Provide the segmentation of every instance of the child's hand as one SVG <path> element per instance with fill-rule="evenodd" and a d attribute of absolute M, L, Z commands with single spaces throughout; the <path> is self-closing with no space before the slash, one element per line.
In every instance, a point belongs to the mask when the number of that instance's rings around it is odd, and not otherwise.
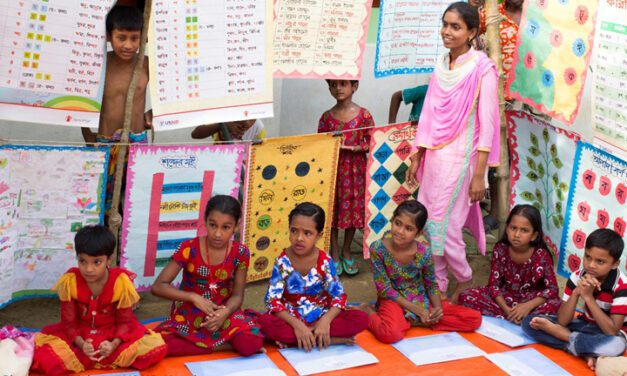
<path fill-rule="evenodd" d="M 99 352 L 102 360 L 112 354 L 119 345 L 119 341 L 113 340 L 115 341 L 104 341 L 100 343 L 99 348 Z"/>
<path fill-rule="evenodd" d="M 302 321 L 301 323 L 294 328 L 295 335 L 297 339 L 298 347 L 305 350 L 306 352 L 310 352 L 315 345 L 315 337 L 310 328 L 305 325 Z"/>
<path fill-rule="evenodd" d="M 325 349 L 329 346 L 331 342 L 330 331 L 330 322 L 323 317 L 314 325 L 313 332 L 315 337 L 315 341 L 317 342 L 319 350 Z"/>
<path fill-rule="evenodd" d="M 414 314 L 418 316 L 422 324 L 429 326 L 431 325 L 429 313 L 430 312 L 421 307 L 415 306 L 410 311 L 414 313 Z"/>
<path fill-rule="evenodd" d="M 581 297 L 585 299 L 585 298 L 589 298 L 593 297 L 593 292 L 594 294 L 595 289 L 600 289 L 600 284 L 598 280 L 590 275 L 586 274 L 578 281 L 577 288 Z"/>
<path fill-rule="evenodd" d="M 84 353 L 92 360 L 97 361 L 101 359 L 103 358 L 96 358 L 96 354 L 97 356 L 100 352 L 96 350 L 95 349 L 93 345 L 93 341 L 90 337 L 90 339 L 84 340 L 82 345 L 81 348 Z"/>
<path fill-rule="evenodd" d="M 443 311 L 442 307 L 434 308 L 436 307 L 431 306 L 429 309 L 429 323 L 434 324 L 438 323 L 442 318 L 443 316 Z"/>
<path fill-rule="evenodd" d="M 519 324 L 523 318 L 527 316 L 533 309 L 529 303 L 527 302 L 518 304 L 510 309 L 507 315 L 507 320 Z"/>
<path fill-rule="evenodd" d="M 199 295 L 195 294 L 192 299 L 192 303 L 193 303 L 195 307 L 199 309 L 207 315 L 207 316 L 212 317 L 215 310 L 225 307 L 223 306 L 219 306 L 214 303 L 210 300 L 206 299 Z"/>
<path fill-rule="evenodd" d="M 218 331 L 222 326 L 224 322 L 225 322 L 229 315 L 228 309 L 225 307 L 221 307 L 213 311 L 213 315 L 205 317 L 205 318 L 201 324 L 201 327 L 205 327 L 208 331 L 213 332 Z"/>

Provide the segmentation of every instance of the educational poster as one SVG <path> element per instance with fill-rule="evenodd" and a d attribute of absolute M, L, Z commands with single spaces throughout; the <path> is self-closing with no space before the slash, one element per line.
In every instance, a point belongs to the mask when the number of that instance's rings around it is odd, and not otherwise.
<path fill-rule="evenodd" d="M 73 243 L 75 234 L 84 225 L 101 223 L 104 217 L 104 197 L 109 149 L 65 147 L 21 146 L 8 145 L 0 147 L 0 308 L 14 300 L 32 297 L 53 295 L 50 289 L 66 270 L 77 265 Z"/>
<path fill-rule="evenodd" d="M 578 111 L 582 94 L 592 48 L 598 2 L 586 0 L 538 0 L 525 2 L 512 70 L 506 86 L 508 95 L 529 105 L 569 125 L 573 123 Z"/>
<path fill-rule="evenodd" d="M 575 152 L 579 136 L 575 134 L 552 126 L 547 123 L 524 112 L 512 111 L 506 111 L 506 117 L 508 122 L 509 146 L 511 154 L 510 175 L 511 194 L 510 199 L 510 207 L 519 204 L 527 204 L 535 206 L 541 213 L 545 241 L 555 256 L 559 252 L 560 246 L 573 165 Z"/>
<path fill-rule="evenodd" d="M 275 259 L 283 249 L 289 246 L 288 213 L 300 202 L 312 202 L 324 208 L 326 218 L 324 232 L 317 246 L 326 251 L 329 250 L 337 165 L 341 138 L 328 134 L 297 136 L 266 139 L 262 144 L 252 145 L 250 153 L 246 212 L 243 242 L 250 248 L 251 256 L 247 281 L 254 281 L 270 277 Z"/>
<path fill-rule="evenodd" d="M 173 146 L 148 146 L 130 145 L 121 244 L 121 266 L 137 274 L 134 282 L 139 291 L 148 290 L 156 277 L 182 241 L 198 236 L 207 235 L 203 215 L 207 201 L 216 194 L 226 194 L 237 198 L 241 183 L 241 171 L 247 147 L 243 144 L 231 145 Z"/>
<path fill-rule="evenodd" d="M 12 1 L 3 1 L 0 7 L 0 119 L 29 122 L 36 121 L 52 124 L 98 128 L 103 89 L 106 46 L 105 17 L 115 0 L 93 0 L 89 2 L 70 0 L 18 0 Z"/>
<path fill-rule="evenodd" d="M 156 131 L 177 129 L 211 123 L 249 119 L 273 117 L 272 42 L 272 0 L 244 0 L 236 1 L 220 0 L 208 1 L 184 0 L 154 1 L 148 39 L 151 102 L 153 107 L 153 125 Z"/>
<path fill-rule="evenodd" d="M 332 1 L 316 0 L 301 1 L 285 0 L 275 0 L 274 63 L 275 68 L 274 77 L 284 78 L 346 79 L 359 80 L 362 75 L 362 65 L 369 22 L 372 0 L 336 0 Z"/>
<path fill-rule="evenodd" d="M 381 0 L 380 6 L 379 21 L 375 59 L 375 78 L 399 74 L 429 73 L 433 71 L 438 57 L 445 51 L 440 34 L 442 13 L 454 0 L 413 1 L 395 0 Z"/>
<path fill-rule="evenodd" d="M 579 142 L 576 153 L 566 214 L 565 222 L 558 263 L 558 271 L 562 276 L 567 277 L 581 266 L 586 238 L 593 231 L 599 228 L 609 228 L 619 233 L 627 243 L 626 229 L 627 215 L 627 162 L 586 143 Z M 619 268 L 623 273 L 627 273 L 627 268 L 625 262 L 627 254 L 623 252 Z"/>
<path fill-rule="evenodd" d="M 366 180 L 366 206 L 363 249 L 365 259 L 369 257 L 369 245 L 380 238 L 390 227 L 389 220 L 398 204 L 411 197 L 416 198 L 417 190 L 411 188 L 405 184 L 406 172 L 410 164 L 409 157 L 411 153 L 411 146 L 416 134 L 416 124 L 404 123 L 374 128 L 371 133 L 370 150 L 368 157 Z"/>
<path fill-rule="evenodd" d="M 599 19 L 598 28 L 595 38 L 595 45 L 593 53 L 592 94 L 592 120 L 596 138 L 609 145 L 614 149 L 627 153 L 627 71 L 625 67 L 627 63 L 627 5 L 626 1 L 600 0 L 598 15 Z"/>

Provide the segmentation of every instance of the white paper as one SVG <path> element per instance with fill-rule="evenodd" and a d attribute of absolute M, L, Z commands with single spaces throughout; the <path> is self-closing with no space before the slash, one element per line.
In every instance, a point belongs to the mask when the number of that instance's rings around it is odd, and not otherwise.
<path fill-rule="evenodd" d="M 279 350 L 285 358 L 300 375 L 308 375 L 356 367 L 371 364 L 378 363 L 378 359 L 373 355 L 367 352 L 362 348 L 356 345 L 351 346 L 341 345 L 337 345 L 321 351 L 315 349 L 308 353 L 303 350 L 297 349 L 283 349 Z"/>
<path fill-rule="evenodd" d="M 192 362 L 184 363 L 192 375 L 197 376 L 256 376 L 260 375 L 267 376 L 285 376 L 285 373 L 279 369 L 275 365 L 266 354 L 258 354 L 248 357 L 237 357 L 210 361 Z"/>
<path fill-rule="evenodd" d="M 422 365 L 438 363 L 486 355 L 486 353 L 456 333 L 447 333 L 443 334 L 437 334 L 428 336 L 405 339 L 392 345 L 416 365 Z"/>
<path fill-rule="evenodd" d="M 504 371 L 513 376 L 559 376 L 572 375 L 560 367 L 534 349 L 528 349 L 518 350 L 502 353 L 496 353 L 485 355 L 488 359 Z"/>
<path fill-rule="evenodd" d="M 483 316 L 481 326 L 475 331 L 478 333 L 511 347 L 516 347 L 525 345 L 535 343 L 532 339 L 525 334 L 519 326 L 502 319 L 495 318 L 493 317 Z"/>

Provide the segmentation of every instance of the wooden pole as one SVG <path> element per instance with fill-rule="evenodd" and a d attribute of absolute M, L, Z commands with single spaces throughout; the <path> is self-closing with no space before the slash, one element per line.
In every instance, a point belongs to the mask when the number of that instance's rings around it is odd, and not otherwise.
<path fill-rule="evenodd" d="M 115 236 L 117 245 L 111 261 L 117 266 L 118 261 L 119 239 L 119 231 L 122 221 L 122 217 L 119 211 L 122 184 L 124 175 L 125 162 L 128 149 L 129 133 L 131 126 L 134 98 L 138 82 L 143 71 L 145 49 L 150 18 L 152 1 L 146 0 L 143 16 L 144 22 L 139 50 L 137 58 L 128 88 L 124 110 L 123 130 L 121 136 L 120 145 L 115 146 L 118 150 L 116 161 L 114 184 L 113 194 L 111 207 L 109 213 L 109 227 Z"/>
<path fill-rule="evenodd" d="M 485 0 L 487 27 L 487 35 L 489 52 L 489 56 L 494 62 L 499 73 L 499 79 L 498 92 L 500 116 L 501 125 L 500 134 L 500 163 L 497 169 L 497 194 L 492 196 L 492 202 L 498 202 L 498 210 L 497 219 L 499 226 L 499 238 L 504 233 L 506 219 L 509 211 L 510 181 L 507 133 L 507 126 L 504 109 L 505 105 L 504 96 L 504 86 L 500 34 L 500 22 L 501 16 L 498 9 L 498 4 L 497 0 Z"/>

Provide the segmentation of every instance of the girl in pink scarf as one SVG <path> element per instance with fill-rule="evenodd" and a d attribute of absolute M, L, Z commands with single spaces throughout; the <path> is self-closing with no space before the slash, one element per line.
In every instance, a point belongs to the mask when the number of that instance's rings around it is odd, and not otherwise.
<path fill-rule="evenodd" d="M 451 297 L 451 301 L 455 303 L 460 292 L 472 285 L 472 271 L 466 259 L 465 245 L 462 235 L 462 227 L 469 227 L 478 242 L 479 249 L 485 255 L 485 236 L 479 202 L 484 196 L 486 188 L 486 166 L 497 165 L 499 160 L 499 132 L 500 122 L 497 91 L 498 74 L 494 65 L 486 55 L 473 49 L 471 43 L 478 33 L 479 19 L 477 10 L 464 2 L 457 2 L 450 5 L 443 14 L 441 33 L 444 45 L 450 51 L 439 58 L 431 80 L 419 122 L 417 135 L 413 145 L 415 152 L 411 158 L 411 165 L 407 174 L 408 184 L 420 187 L 418 198 L 428 209 L 429 217 L 424 230 L 428 237 L 435 262 L 436 276 L 440 291 L 444 293 L 448 290 L 448 267 L 459 282 Z"/>

